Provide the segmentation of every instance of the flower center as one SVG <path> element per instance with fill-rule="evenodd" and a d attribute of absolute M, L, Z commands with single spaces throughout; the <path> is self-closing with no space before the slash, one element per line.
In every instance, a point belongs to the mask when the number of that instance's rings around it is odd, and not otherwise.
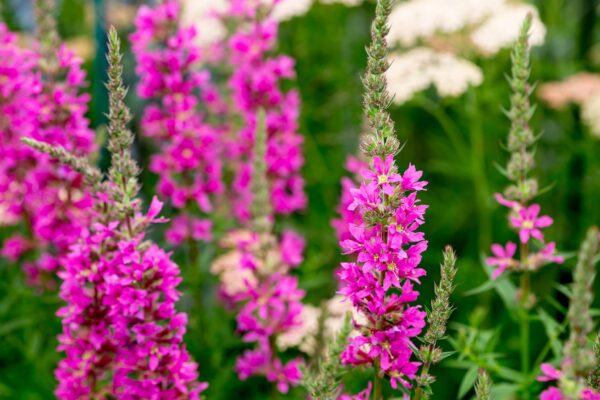
<path fill-rule="evenodd" d="M 388 182 L 388 176 L 386 175 L 379 175 L 378 178 L 378 184 L 383 184 Z"/>
<path fill-rule="evenodd" d="M 526 229 L 531 229 L 535 226 L 534 225 L 533 221 L 529 220 L 527 220 L 523 222 L 522 227 Z"/>
<path fill-rule="evenodd" d="M 390 271 L 395 271 L 397 269 L 397 265 L 393 262 L 391 262 L 387 264 L 387 269 Z"/>
<path fill-rule="evenodd" d="M 186 159 L 188 159 L 192 158 L 193 154 L 192 150 L 188 148 L 187 148 L 182 151 L 182 157 Z"/>

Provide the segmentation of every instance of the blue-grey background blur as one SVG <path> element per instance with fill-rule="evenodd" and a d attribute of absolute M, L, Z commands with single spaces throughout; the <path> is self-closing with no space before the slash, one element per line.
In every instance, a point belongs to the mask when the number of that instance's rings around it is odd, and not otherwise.
<path fill-rule="evenodd" d="M 509 89 L 505 77 L 511 67 L 508 49 L 493 58 L 474 60 L 484 71 L 484 84 L 456 99 L 440 99 L 431 90 L 402 106 L 391 108 L 400 138 L 406 145 L 399 158 L 401 166 L 413 161 L 431 184 L 422 201 L 430 206 L 425 230 L 430 244 L 423 263 L 429 272 L 422 285 L 422 304 L 429 304 L 444 244 L 453 244 L 459 256 L 458 288 L 453 300 L 457 307 L 449 333 L 458 339 L 462 361 L 447 361 L 433 371 L 439 380 L 434 386 L 434 399 L 455 399 L 461 390 L 469 398 L 473 366 L 487 367 L 497 384 L 498 398 L 510 398 L 517 387 L 507 381 L 506 368 L 519 370 L 517 324 L 510 318 L 496 289 L 468 293 L 488 280 L 480 260 L 491 244 L 515 238 L 507 227 L 505 213 L 493 200 L 492 193 L 502 190 L 507 183 L 494 164 L 504 165 L 508 156 L 501 147 L 510 125 L 500 109 L 509 105 Z M 315 5 L 308 14 L 285 23 L 281 26 L 279 50 L 297 59 L 297 83 L 303 101 L 301 122 L 306 160 L 304 171 L 310 203 L 306 212 L 290 221 L 308 240 L 306 260 L 299 271 L 301 286 L 308 291 L 307 301 L 316 304 L 334 293 L 336 284 L 332 274 L 341 257 L 330 222 L 335 214 L 346 155 L 356 152 L 362 119 L 360 77 L 365 67 L 365 47 L 374 6 L 369 2 L 357 7 Z M 539 199 L 544 211 L 556 219 L 547 234 L 565 253 L 574 253 L 588 225 L 600 223 L 600 142 L 586 131 L 574 106 L 558 112 L 539 105 L 532 123 L 537 133 L 544 133 L 537 145 L 537 173 L 542 187 L 551 186 Z M 60 324 L 54 313 L 61 303 L 54 293 L 39 293 L 25 284 L 22 271 L 17 267 L 0 260 L 0 398 L 49 399 L 56 384 L 52 372 L 59 357 L 55 350 Z M 234 334 L 235 322 L 215 300 L 214 279 L 206 273 L 214 248 L 206 246 L 201 265 L 191 266 L 179 259 L 184 277 L 182 306 L 191 316 L 186 342 L 200 366 L 201 379 L 210 381 L 207 399 L 264 399 L 271 392 L 266 382 L 258 378 L 240 382 L 233 372 L 235 358 L 245 346 Z M 579 71 L 597 71 L 600 67 L 600 28 L 597 0 L 536 0 L 540 15 L 548 29 L 545 45 L 535 49 L 533 57 L 533 79 L 540 82 L 559 79 Z M 116 23 L 124 38 L 132 29 L 135 2 L 106 4 L 104 0 L 64 0 L 57 2 L 61 35 L 85 57 L 93 100 L 89 116 L 94 127 L 102 127 L 108 101 L 102 83 L 104 72 L 104 26 Z M 561 322 L 566 299 L 556 285 L 570 283 L 574 258 L 570 256 L 564 266 L 551 266 L 534 275 L 533 288 L 547 313 Z M 14 30 L 31 32 L 34 25 L 30 0 L 1 0 L 3 20 Z M 551 322 L 533 322 L 532 359 L 547 346 Z M 347 378 L 348 390 L 358 391 L 370 376 L 356 371 Z M 136 156 L 146 168 L 150 149 L 148 143 L 136 143 Z M 127 84 L 135 85 L 132 56 L 125 57 Z M 198 311 L 191 294 L 200 292 L 211 307 Z M 146 198 L 151 195 L 154 177 L 146 170 L 143 174 Z M 529 377 L 518 378 L 534 393 L 540 392 L 542 385 Z M 445 131 L 456 128 L 460 135 L 459 149 L 452 146 Z M 139 117 L 143 105 L 132 90 L 128 102 Z M 305 393 L 297 388 L 288 397 L 303 400 Z M 484 352 L 496 353 L 494 357 L 480 355 Z"/>

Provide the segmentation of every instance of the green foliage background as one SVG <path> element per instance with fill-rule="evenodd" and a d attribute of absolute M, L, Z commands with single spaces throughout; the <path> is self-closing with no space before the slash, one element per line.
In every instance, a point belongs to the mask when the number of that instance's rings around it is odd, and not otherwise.
<path fill-rule="evenodd" d="M 439 99 L 432 90 L 421 94 L 408 104 L 391 109 L 401 140 L 407 144 L 399 157 L 400 165 L 416 164 L 431 184 L 422 201 L 430 206 L 425 231 L 431 244 L 423 262 L 430 274 L 423 281 L 421 302 L 429 304 L 444 245 L 453 244 L 459 256 L 458 290 L 453 299 L 457 307 L 450 332 L 465 361 L 447 360 L 433 372 L 439 377 L 434 387 L 434 399 L 454 399 L 460 394 L 472 395 L 473 368 L 487 366 L 496 384 L 497 398 L 526 398 L 526 394 L 512 394 L 520 388 L 538 394 L 542 387 L 529 376 L 511 376 L 505 369 L 519 370 L 518 328 L 500 295 L 511 289 L 506 279 L 502 288 L 487 286 L 471 292 L 489 279 L 480 261 L 492 242 L 515 240 L 505 221 L 505 213 L 493 200 L 492 193 L 502 190 L 507 183 L 494 164 L 504 165 L 508 156 L 501 147 L 510 125 L 500 109 L 509 105 L 509 88 L 504 76 L 511 66 L 507 49 L 494 58 L 474 60 L 484 70 L 485 82 L 458 99 Z M 305 262 L 298 272 L 309 302 L 316 304 L 336 292 L 333 272 L 341 258 L 330 220 L 335 217 L 345 156 L 355 153 L 362 123 L 360 78 L 366 62 L 364 52 L 374 5 L 368 2 L 356 8 L 317 5 L 305 16 L 286 23 L 281 26 L 279 51 L 297 59 L 298 85 L 303 101 L 301 129 L 305 137 L 306 164 L 304 171 L 310 203 L 305 213 L 287 222 L 305 235 L 309 244 Z M 600 141 L 590 135 L 574 107 L 560 111 L 550 110 L 540 104 L 533 120 L 535 131 L 544 134 L 536 147 L 539 182 L 552 188 L 538 199 L 544 211 L 556 219 L 547 234 L 566 254 L 574 253 L 588 226 L 600 223 Z M 60 324 L 54 313 L 61 303 L 54 294 L 37 292 L 24 283 L 21 269 L 0 260 L 0 398 L 29 399 L 50 399 L 55 385 L 52 371 L 59 357 L 55 350 Z M 205 246 L 199 265 L 188 265 L 184 249 L 174 249 L 184 274 L 182 308 L 190 313 L 190 328 L 185 340 L 200 365 L 201 378 L 210 382 L 207 399 L 265 399 L 271 390 L 262 378 L 240 382 L 232 371 L 236 356 L 245 347 L 234 334 L 234 318 L 216 302 L 214 279 L 206 272 L 215 248 Z M 599 70 L 597 0 L 536 0 L 536 4 L 548 29 L 545 45 L 533 52 L 533 79 L 539 81 L 556 80 L 581 70 Z M 564 266 L 550 266 L 534 276 L 533 287 L 546 312 L 532 325 L 532 354 L 548 349 L 546 360 L 558 354 L 557 340 L 548 341 L 546 334 L 559 332 L 555 320 L 562 321 L 567 299 L 557 285 L 569 283 L 574 257 L 569 258 Z M 91 0 L 64 0 L 60 9 L 60 30 L 66 38 L 83 35 L 95 40 L 101 32 L 94 31 L 93 19 L 85 18 L 93 9 Z M 102 58 L 87 61 L 94 99 L 91 114 L 93 126 L 101 126 L 105 95 L 101 89 Z M 364 386 L 369 377 L 358 371 L 349 375 L 346 386 L 355 392 Z M 8 1 L 4 0 L 3 16 L 13 29 L 26 29 L 14 15 Z M 150 150 L 149 143 L 139 142 L 135 153 L 145 168 Z M 154 177 L 144 172 L 145 196 L 151 195 Z M 131 57 L 126 57 L 126 72 L 132 86 L 135 79 Z M 138 115 L 142 105 L 132 92 L 129 102 Z M 304 399 L 303 390 L 295 389 L 287 398 Z M 479 354 L 483 350 L 496 353 L 497 362 Z"/>

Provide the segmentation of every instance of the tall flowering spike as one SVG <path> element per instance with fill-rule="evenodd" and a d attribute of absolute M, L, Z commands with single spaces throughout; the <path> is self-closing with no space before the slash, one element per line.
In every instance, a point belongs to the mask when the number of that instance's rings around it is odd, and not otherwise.
<path fill-rule="evenodd" d="M 375 375 L 373 390 L 375 399 L 380 400 L 382 391 L 382 377 L 387 376 L 395 389 L 400 385 L 411 388 L 410 380 L 415 379 L 420 363 L 413 361 L 413 338 L 419 335 L 425 325 L 425 313 L 418 306 L 410 305 L 419 297 L 413 286 L 427 272 L 419 267 L 422 253 L 428 248 L 423 233 L 417 230 L 424 222 L 423 218 L 427 207 L 419 203 L 417 193 L 425 188 L 427 183 L 421 180 L 422 173 L 411 164 L 403 174 L 398 172 L 393 158 L 399 148 L 391 120 L 386 110 L 389 103 L 384 75 L 387 65 L 387 49 L 385 38 L 387 31 L 387 19 L 393 3 L 389 0 L 377 0 L 376 16 L 372 26 L 372 43 L 368 49 L 368 68 L 364 79 L 365 91 L 365 110 L 372 132 L 363 143 L 363 151 L 371 157 L 370 166 L 361 172 L 363 180 L 359 188 L 351 190 L 352 200 L 347 209 L 359 213 L 358 223 L 348 223 L 350 238 L 341 240 L 340 244 L 345 254 L 355 254 L 355 261 L 342 264 L 338 272 L 341 286 L 340 293 L 352 302 L 360 318 L 355 318 L 354 323 L 357 335 L 352 337 L 341 357 L 345 364 L 373 366 Z"/>
<path fill-rule="evenodd" d="M 451 314 L 454 309 L 450 302 L 450 297 L 455 288 L 454 280 L 457 272 L 456 263 L 457 259 L 454 250 L 448 245 L 443 254 L 444 258 L 441 268 L 441 276 L 439 284 L 434 285 L 435 297 L 431 305 L 431 309 L 427 316 L 428 329 L 423 337 L 424 345 L 421 346 L 418 355 L 419 359 L 423 362 L 423 366 L 420 375 L 416 381 L 418 386 L 415 396 L 416 400 L 430 392 L 430 385 L 434 382 L 434 377 L 429 374 L 429 370 L 432 365 L 439 363 L 442 359 L 442 349 L 437 346 L 438 341 L 442 340 L 445 335 L 448 321 Z"/>
<path fill-rule="evenodd" d="M 476 400 L 491 400 L 491 391 L 492 383 L 491 379 L 489 375 L 485 369 L 479 369 L 478 376 L 475 388 L 476 396 Z"/>
<path fill-rule="evenodd" d="M 162 205 L 155 197 L 146 215 L 137 212 L 137 166 L 129 154 L 133 136 L 126 128 L 130 113 L 124 103 L 125 90 L 121 81 L 120 51 L 118 38 L 113 27 L 109 36 L 110 81 L 108 85 L 111 98 L 109 147 L 113 160 L 107 184 L 100 184 L 97 171 L 75 155 L 60 147 L 53 148 L 40 142 L 28 141 L 32 146 L 64 161 L 88 177 L 88 181 L 94 185 L 94 200 L 98 212 L 93 215 L 93 220 L 70 245 L 63 269 L 57 274 L 62 280 L 60 296 L 67 304 L 56 313 L 62 320 L 63 330 L 59 337 L 59 350 L 65 353 L 55 372 L 58 382 L 55 394 L 60 399 L 102 398 L 129 399 L 197 399 L 208 384 L 197 382 L 197 364 L 193 362 L 183 343 L 187 322 L 187 315 L 176 311 L 175 305 L 180 296 L 177 287 L 181 280 L 179 267 L 170 260 L 170 255 L 151 242 L 144 240 L 145 229 L 152 224 L 165 221 L 158 218 Z"/>
<path fill-rule="evenodd" d="M 568 317 L 570 329 L 570 334 L 565 346 L 565 358 L 571 361 L 564 371 L 578 377 L 587 377 L 595 365 L 594 354 L 590 346 L 588 337 L 592 331 L 594 326 L 591 314 L 591 308 L 594 297 L 593 285 L 596 274 L 596 258 L 600 253 L 600 244 L 598 228 L 594 227 L 589 229 L 579 251 L 579 257 L 573 275 L 573 281 Z"/>
<path fill-rule="evenodd" d="M 534 155 L 530 148 L 535 143 L 535 138 L 529 122 L 535 110 L 530 101 L 530 96 L 532 92 L 532 87 L 528 81 L 531 73 L 530 56 L 530 48 L 528 40 L 532 22 L 532 15 L 528 14 L 521 28 L 519 37 L 512 51 L 512 76 L 509 81 L 513 92 L 511 100 L 511 107 L 508 113 L 511 123 L 511 128 L 509 133 L 507 147 L 511 154 L 507 167 L 507 176 L 514 183 L 506 189 L 506 196 L 511 200 L 526 203 L 536 195 L 538 190 L 538 184 L 536 179 L 528 176 L 534 165 Z"/>
<path fill-rule="evenodd" d="M 295 78 L 295 61 L 288 56 L 272 54 L 277 46 L 278 22 L 273 14 L 280 0 L 266 0 L 258 2 L 232 0 L 223 18 L 233 29 L 232 35 L 228 38 L 225 53 L 226 60 L 233 71 L 228 80 L 228 85 L 231 90 L 231 101 L 230 114 L 241 120 L 241 124 L 229 124 L 228 138 L 225 148 L 234 177 L 231 186 L 233 211 L 242 223 L 250 219 L 249 205 L 251 196 L 250 179 L 252 175 L 252 151 L 256 129 L 258 111 L 264 109 L 266 116 L 267 138 L 267 165 L 271 204 L 274 214 L 285 215 L 305 209 L 307 202 L 301 170 L 304 160 L 302 149 L 303 137 L 298 133 L 300 98 L 297 90 L 283 90 L 283 81 Z"/>
<path fill-rule="evenodd" d="M 83 226 L 89 222 L 91 198 L 82 191 L 82 178 L 76 171 L 53 162 L 50 157 L 33 150 L 20 141 L 23 137 L 28 137 L 51 146 L 60 146 L 81 159 L 88 157 L 95 151 L 94 134 L 85 117 L 90 96 L 80 93 L 85 83 L 85 74 L 81 68 L 81 61 L 56 40 L 52 13 L 45 13 L 39 20 L 39 25 L 46 28 L 40 29 L 39 38 L 42 43 L 31 50 L 20 47 L 15 36 L 7 30 L 6 25 L 0 24 L 0 58 L 3 66 L 0 72 L 0 180 L 0 221 L 2 225 L 15 228 L 15 232 L 3 244 L 0 255 L 11 262 L 21 264 L 26 272 L 30 283 L 45 288 L 55 288 L 55 273 L 62 268 L 62 258 L 68 251 L 72 239 L 78 237 Z"/>
<path fill-rule="evenodd" d="M 107 57 L 109 65 L 107 86 L 109 93 L 109 102 L 108 149 L 111 154 L 111 166 L 109 170 L 109 181 L 114 184 L 113 200 L 120 206 L 120 210 L 124 215 L 131 216 L 135 210 L 135 205 L 133 201 L 139 191 L 139 184 L 137 180 L 139 173 L 139 168 L 132 158 L 130 148 L 134 140 L 134 136 L 127 126 L 131 119 L 130 112 L 124 101 L 127 93 L 122 80 L 122 55 L 120 49 L 120 40 L 115 28 L 111 26 L 108 36 L 108 53 Z"/>
<path fill-rule="evenodd" d="M 223 283 L 221 292 L 231 307 L 238 308 L 237 327 L 245 342 L 254 343 L 254 348 L 246 351 L 236 361 L 236 370 L 240 378 L 244 380 L 251 376 L 263 376 L 275 385 L 279 392 L 286 393 L 290 387 L 300 383 L 302 359 L 298 358 L 292 359 L 286 363 L 279 357 L 276 346 L 280 337 L 293 335 L 294 330 L 302 329 L 304 307 L 301 302 L 305 293 L 298 288 L 298 279 L 288 273 L 301 263 L 304 244 L 303 239 L 293 232 L 285 232 L 280 239 L 273 234 L 272 230 L 265 162 L 266 136 L 264 124 L 259 122 L 255 136 L 256 140 L 253 162 L 253 202 L 263 202 L 262 204 L 252 205 L 253 215 L 252 227 L 255 231 L 242 231 L 232 232 L 226 241 L 233 250 L 226 254 L 213 265 L 213 271 L 219 274 Z M 257 121 L 262 121 L 264 117 L 260 114 Z"/>
<path fill-rule="evenodd" d="M 556 243 L 546 242 L 542 230 L 552 225 L 554 220 L 549 216 L 541 214 L 541 205 L 529 203 L 538 193 L 538 181 L 530 173 L 534 165 L 534 155 L 530 147 L 535 143 L 535 138 L 529 123 L 535 109 L 531 106 L 529 98 L 533 89 L 528 80 L 531 73 L 530 56 L 530 47 L 528 41 L 532 18 L 529 14 L 525 19 L 512 52 L 512 76 L 509 81 L 513 92 L 511 99 L 511 108 L 508 113 L 511 123 L 507 147 L 510 153 L 510 158 L 507 168 L 507 177 L 513 183 L 505 190 L 505 194 L 495 194 L 496 201 L 510 210 L 508 219 L 511 227 L 518 232 L 520 249 L 517 256 L 517 243 L 509 242 L 505 245 L 493 244 L 491 248 L 492 256 L 487 258 L 487 264 L 496 268 L 492 274 L 492 279 L 496 279 L 507 270 L 525 272 L 522 276 L 521 299 L 523 305 L 530 308 L 535 300 L 529 293 L 529 272 L 537 270 L 550 263 L 564 263 L 563 257 L 556 254 Z"/>
<path fill-rule="evenodd" d="M 136 71 L 140 77 L 137 90 L 140 97 L 148 100 L 141 123 L 141 133 L 143 137 L 151 138 L 158 151 L 151 156 L 149 170 L 158 175 L 157 192 L 171 204 L 174 212 L 173 222 L 165 235 L 170 244 L 177 246 L 184 242 L 207 241 L 212 240 L 212 222 L 208 217 L 221 202 L 217 202 L 225 189 L 222 173 L 224 128 L 214 121 L 231 120 L 223 117 L 225 104 L 211 79 L 208 71 L 203 64 L 210 52 L 205 52 L 197 43 L 199 36 L 195 27 L 181 26 L 185 17 L 179 0 L 166 0 L 151 7 L 141 6 L 135 21 L 136 30 L 131 36 L 132 50 L 137 62 Z"/>

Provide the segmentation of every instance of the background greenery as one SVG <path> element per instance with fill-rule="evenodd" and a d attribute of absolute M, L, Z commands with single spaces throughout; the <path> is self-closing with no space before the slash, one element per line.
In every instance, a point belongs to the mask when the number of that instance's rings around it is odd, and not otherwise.
<path fill-rule="evenodd" d="M 435 399 L 452 399 L 469 392 L 473 366 L 487 366 L 497 384 L 498 398 L 515 398 L 512 394 L 516 389 L 499 364 L 518 371 L 519 365 L 517 326 L 499 295 L 511 289 L 486 286 L 472 293 L 489 279 L 480 261 L 492 242 L 515 240 L 505 221 L 505 212 L 493 200 L 492 194 L 503 189 L 506 183 L 494 164 L 504 165 L 507 157 L 501 146 L 510 125 L 500 109 L 508 106 L 509 90 L 505 77 L 511 61 L 507 50 L 493 58 L 475 60 L 484 70 L 485 82 L 457 99 L 440 99 L 431 91 L 419 95 L 405 106 L 392 108 L 399 136 L 407 145 L 399 157 L 401 166 L 413 161 L 431 183 L 422 200 L 430 205 L 425 232 L 431 244 L 422 264 L 430 271 L 422 285 L 422 304 L 429 304 L 444 245 L 453 244 L 459 256 L 458 289 L 453 299 L 457 306 L 451 332 L 465 361 L 448 360 L 436 369 Z M 336 292 L 333 272 L 341 258 L 330 221 L 335 215 L 345 157 L 355 152 L 362 122 L 360 77 L 365 65 L 365 47 L 374 6 L 368 2 L 356 8 L 317 5 L 305 16 L 282 24 L 279 50 L 297 59 L 298 84 L 303 100 L 301 125 L 305 140 L 306 165 L 304 171 L 310 203 L 305 213 L 288 221 L 307 237 L 308 245 L 305 263 L 298 272 L 309 302 L 316 304 Z M 589 225 L 600 223 L 600 141 L 592 137 L 580 121 L 578 109 L 550 110 L 540 104 L 533 120 L 534 129 L 543 135 L 537 146 L 538 175 L 541 185 L 553 187 L 539 198 L 544 211 L 556 219 L 547 234 L 565 253 L 573 254 Z M 24 283 L 21 269 L 0 260 L 0 398 L 29 399 L 51 399 L 55 383 L 52 372 L 59 357 L 55 350 L 60 323 L 54 313 L 61 303 L 54 294 L 37 292 Z M 200 365 L 201 379 L 210 381 L 208 399 L 263 399 L 270 390 L 263 378 L 239 382 L 233 371 L 234 358 L 244 347 L 234 333 L 234 319 L 215 301 L 214 279 L 205 272 L 215 249 L 205 246 L 199 265 L 188 265 L 185 248 L 175 253 L 184 273 L 182 308 L 190 313 L 190 328 L 185 340 Z M 545 46 L 536 49 L 533 56 L 533 79 L 539 81 L 556 80 L 581 70 L 597 71 L 599 58 L 597 15 L 598 1 L 586 0 L 535 0 L 548 30 Z M 101 0 L 63 0 L 59 8 L 61 32 L 66 39 L 81 38 L 91 46 L 100 42 L 86 62 L 93 101 L 90 116 L 94 127 L 101 127 L 107 100 L 101 84 L 104 69 L 102 20 L 94 17 Z M 534 276 L 533 287 L 547 314 L 561 321 L 567 298 L 556 285 L 569 283 L 574 259 L 570 257 L 564 266 L 550 266 Z M 31 31 L 31 11 L 26 1 L 1 0 L 3 18 L 14 30 Z M 548 347 L 547 359 L 551 359 L 557 343 L 547 341 L 545 334 L 552 331 L 553 323 L 543 315 L 532 327 L 532 349 L 534 356 Z M 348 389 L 357 392 L 369 377 L 355 371 L 347 380 Z M 149 143 L 136 143 L 136 153 L 143 166 L 147 166 Z M 537 394 L 541 386 L 528 377 L 520 385 Z M 131 56 L 125 58 L 129 85 L 135 85 Z M 151 195 L 154 177 L 144 172 L 145 196 Z M 142 105 L 132 92 L 129 102 L 138 116 Z M 288 398 L 305 399 L 302 389 L 296 389 Z M 483 350 L 496 353 L 496 359 L 480 355 Z M 124 36 L 132 27 L 121 26 Z"/>

